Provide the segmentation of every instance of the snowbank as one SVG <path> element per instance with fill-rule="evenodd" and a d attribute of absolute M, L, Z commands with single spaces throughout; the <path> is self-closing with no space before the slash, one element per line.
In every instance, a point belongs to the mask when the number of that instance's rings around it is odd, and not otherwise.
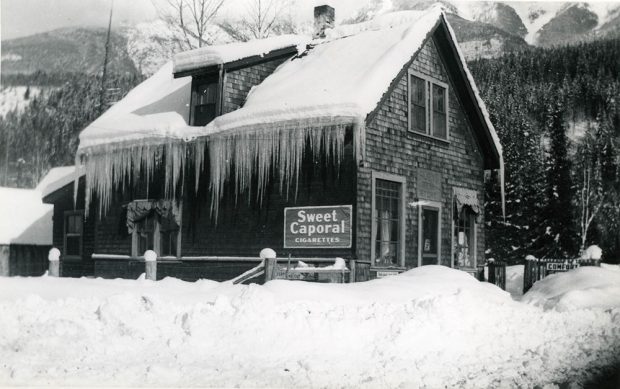
<path fill-rule="evenodd" d="M 536 282 L 530 290 L 523 296 L 522 301 L 529 304 L 540 306 L 546 309 L 555 309 L 561 311 L 567 311 L 588 308 L 620 308 L 620 272 L 598 267 L 586 266 L 563 273 L 558 273 L 551 275 L 540 281 Z"/>
<path fill-rule="evenodd" d="M 52 220 L 53 206 L 42 203 L 40 191 L 34 190 L 0 187 L 0 245 L 14 244 L 37 245 L 52 245 Z"/>
<path fill-rule="evenodd" d="M 262 387 L 412 387 L 532 387 L 552 383 L 584 381 L 601 368 L 620 362 L 620 309 L 588 309 L 576 314 L 555 311 L 513 301 L 508 294 L 492 285 L 478 282 L 468 274 L 438 266 L 428 266 L 383 279 L 360 284 L 315 284 L 276 280 L 263 286 L 208 282 L 188 283 L 170 279 L 156 282 L 146 281 L 39 278 L 0 278 L 0 385 L 80 385 Z"/>
<path fill-rule="evenodd" d="M 518 299 L 523 295 L 523 283 L 524 269 L 524 265 L 516 265 L 512 266 L 506 266 L 506 291 L 510 293 L 513 298 Z"/>

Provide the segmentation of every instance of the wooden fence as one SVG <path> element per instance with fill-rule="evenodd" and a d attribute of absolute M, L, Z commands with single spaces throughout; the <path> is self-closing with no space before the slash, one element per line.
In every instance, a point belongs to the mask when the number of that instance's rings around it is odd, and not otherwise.
<path fill-rule="evenodd" d="M 532 287 L 534 283 L 542 279 L 551 274 L 563 272 L 583 266 L 600 266 L 600 262 L 596 260 L 570 259 L 537 259 L 532 256 L 528 256 L 525 261 L 523 283 L 523 293 L 525 293 Z"/>
<path fill-rule="evenodd" d="M 504 290 L 506 290 L 506 263 L 500 261 L 488 262 L 488 282 L 494 284 Z"/>

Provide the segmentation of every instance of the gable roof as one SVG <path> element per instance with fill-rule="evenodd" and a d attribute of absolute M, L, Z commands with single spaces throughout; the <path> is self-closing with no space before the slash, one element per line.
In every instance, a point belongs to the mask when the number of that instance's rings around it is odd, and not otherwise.
<path fill-rule="evenodd" d="M 18 244 L 29 245 L 52 245 L 52 221 L 53 205 L 43 204 L 41 197 L 41 193 L 36 190 L 0 187 L 0 218 L 3 222 L 0 225 L 0 245 Z"/>
<path fill-rule="evenodd" d="M 331 146 L 323 150 L 339 153 L 344 143 L 344 129 L 352 127 L 358 158 L 364 153 L 365 125 L 369 117 L 430 36 L 438 30 L 443 36 L 440 52 L 446 61 L 459 98 L 467 103 L 465 107 L 478 141 L 485 156 L 485 168 L 501 167 L 501 147 L 493 126 L 456 42 L 454 34 L 440 8 L 435 6 L 425 11 L 405 11 L 382 16 L 372 21 L 328 30 L 327 38 L 311 42 L 307 49 L 283 63 L 260 84 L 252 88 L 243 107 L 220 116 L 204 127 L 189 126 L 189 102 L 191 91 L 191 77 L 173 78 L 173 65 L 169 63 L 151 78 L 142 83 L 81 133 L 77 157 L 87 162 L 87 176 L 97 181 L 91 187 L 111 189 L 112 182 L 119 182 L 132 172 L 132 165 L 139 167 L 147 162 L 155 146 L 177 147 L 177 155 L 185 155 L 181 148 L 195 147 L 197 166 L 202 164 L 205 142 L 209 149 L 212 186 L 217 192 L 213 198 L 217 199 L 230 171 L 230 161 L 243 172 L 234 173 L 238 184 L 248 186 L 253 173 L 252 166 L 258 163 L 259 185 L 263 185 L 270 166 L 278 161 L 284 181 L 297 175 L 305 141 Z M 233 55 L 220 48 L 205 49 L 177 57 L 177 68 L 189 71 L 236 59 L 241 51 L 248 56 L 279 45 L 262 45 L 255 41 L 243 50 L 231 50 Z M 178 178 L 182 164 L 173 160 L 172 175 Z M 123 153 L 117 158 L 110 158 L 109 152 Z M 102 175 L 112 171 L 116 176 L 110 178 Z M 251 45 L 257 45 L 257 50 L 250 50 Z M 217 56 L 208 50 L 218 51 Z"/>

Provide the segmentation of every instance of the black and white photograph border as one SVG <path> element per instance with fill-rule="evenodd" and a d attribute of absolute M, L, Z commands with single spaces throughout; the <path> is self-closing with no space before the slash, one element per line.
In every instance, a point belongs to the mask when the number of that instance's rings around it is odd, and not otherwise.
<path fill-rule="evenodd" d="M 0 11 L 0 387 L 64 387 L 371 388 L 620 388 L 620 2 L 393 0 L 1 0 Z"/>

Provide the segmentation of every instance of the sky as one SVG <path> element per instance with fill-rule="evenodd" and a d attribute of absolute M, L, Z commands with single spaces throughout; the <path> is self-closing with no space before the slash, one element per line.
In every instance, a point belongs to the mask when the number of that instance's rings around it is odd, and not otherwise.
<path fill-rule="evenodd" d="M 30 35 L 63 27 L 76 26 L 94 26 L 103 27 L 107 26 L 111 2 L 114 1 L 114 13 L 113 22 L 114 26 L 125 24 L 132 25 L 141 22 L 154 19 L 158 16 L 152 1 L 163 2 L 167 0 L 0 0 L 0 39 L 5 40 Z M 328 3 L 336 9 L 337 20 L 344 15 L 351 15 L 356 8 L 371 0 L 290 0 L 294 4 L 293 8 L 300 20 L 312 18 L 313 6 Z M 243 7 L 242 2 L 251 0 L 225 0 L 225 9 L 222 9 L 221 15 L 238 12 Z M 609 2 L 609 0 L 592 0 L 588 2 Z"/>
<path fill-rule="evenodd" d="M 108 22 L 111 0 L 0 0 L 0 11 L 1 39 L 5 40 L 30 35 L 63 27 L 74 26 L 93 26 L 106 27 Z M 157 14 L 151 0 L 114 0 L 114 10 L 113 25 L 134 24 L 156 18 Z M 294 9 L 312 18 L 312 9 L 317 2 L 324 3 L 326 1 L 310 0 L 293 0 L 295 4 Z M 329 3 L 344 14 L 351 12 L 360 0 L 330 0 Z M 226 0 L 227 8 L 225 12 L 234 12 L 239 9 L 241 0 Z"/>

